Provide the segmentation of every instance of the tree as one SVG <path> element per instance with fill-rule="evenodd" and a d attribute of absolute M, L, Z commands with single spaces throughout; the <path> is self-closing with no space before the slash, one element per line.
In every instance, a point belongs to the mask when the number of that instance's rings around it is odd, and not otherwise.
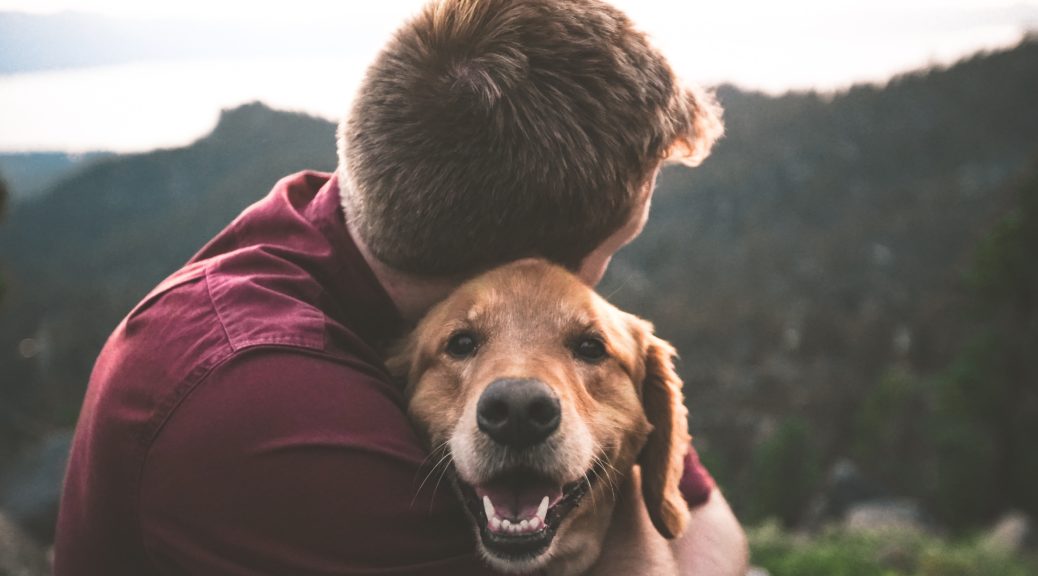
<path fill-rule="evenodd" d="M 968 279 L 974 295 L 973 338 L 949 369 L 936 382 L 932 430 L 936 451 L 934 506 L 951 524 L 962 526 L 981 521 L 1010 508 L 1021 509 L 1033 516 L 1038 514 L 1038 497 L 1033 490 L 1038 483 L 1038 452 L 1033 447 L 1033 439 L 1038 437 L 1038 268 L 1034 255 L 1038 253 L 1038 162 L 1027 177 L 1021 181 L 1017 206 L 980 245 Z"/>
<path fill-rule="evenodd" d="M 792 415 L 781 421 L 772 435 L 756 447 L 751 458 L 751 469 L 750 480 L 754 485 L 747 502 L 749 520 L 756 522 L 775 517 L 788 527 L 797 524 L 807 507 L 809 499 L 816 489 L 820 478 L 820 459 L 812 437 L 812 430 L 804 420 Z"/>

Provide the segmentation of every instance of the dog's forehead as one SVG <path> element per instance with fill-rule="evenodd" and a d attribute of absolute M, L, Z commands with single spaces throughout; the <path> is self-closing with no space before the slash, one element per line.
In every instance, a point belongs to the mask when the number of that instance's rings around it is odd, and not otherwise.
<path fill-rule="evenodd" d="M 488 274 L 466 287 L 458 296 L 453 315 L 470 323 L 548 324 L 559 328 L 572 324 L 585 325 L 594 324 L 600 315 L 602 306 L 596 294 L 571 274 L 555 266 L 535 263 L 505 268 Z"/>

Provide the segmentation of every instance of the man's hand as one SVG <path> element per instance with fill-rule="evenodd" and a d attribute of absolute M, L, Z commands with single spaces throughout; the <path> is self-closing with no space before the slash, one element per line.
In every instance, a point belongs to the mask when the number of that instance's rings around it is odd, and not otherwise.
<path fill-rule="evenodd" d="M 636 468 L 619 492 L 616 510 L 599 559 L 589 573 L 595 576 L 646 574 L 660 575 L 675 574 L 694 576 L 744 576 L 748 568 L 748 548 L 744 532 L 721 493 L 715 488 L 705 503 L 691 510 L 691 519 L 683 535 L 674 541 L 666 541 L 653 527 L 641 496 L 639 475 Z"/>

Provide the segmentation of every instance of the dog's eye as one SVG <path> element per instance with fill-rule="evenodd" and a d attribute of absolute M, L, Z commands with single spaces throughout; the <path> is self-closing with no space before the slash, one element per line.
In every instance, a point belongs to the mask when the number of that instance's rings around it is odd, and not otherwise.
<path fill-rule="evenodd" d="M 448 354 L 455 358 L 461 359 L 469 357 L 473 355 L 478 347 L 478 341 L 476 337 L 473 333 L 464 331 L 453 334 L 447 342 L 446 350 Z"/>
<path fill-rule="evenodd" d="M 597 362 L 603 359 L 607 354 L 605 345 L 601 338 L 591 336 L 580 339 L 576 344 L 574 351 L 577 357 L 582 360 L 589 362 Z"/>

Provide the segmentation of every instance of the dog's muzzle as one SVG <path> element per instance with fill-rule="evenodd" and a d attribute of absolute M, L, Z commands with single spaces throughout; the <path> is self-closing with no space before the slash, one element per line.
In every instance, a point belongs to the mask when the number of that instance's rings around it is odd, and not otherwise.
<path fill-rule="evenodd" d="M 533 464 L 545 454 L 554 454 L 553 436 L 560 427 L 562 414 L 560 400 L 550 387 L 537 379 L 503 378 L 494 381 L 484 390 L 476 406 L 477 429 L 491 441 L 486 443 L 503 464 L 497 473 L 475 485 L 458 480 L 459 488 L 480 529 L 480 535 L 486 550 L 500 558 L 520 561 L 535 558 L 547 550 L 561 521 L 580 501 L 590 487 L 588 473 L 576 481 L 565 483 L 551 477 L 550 470 Z"/>

